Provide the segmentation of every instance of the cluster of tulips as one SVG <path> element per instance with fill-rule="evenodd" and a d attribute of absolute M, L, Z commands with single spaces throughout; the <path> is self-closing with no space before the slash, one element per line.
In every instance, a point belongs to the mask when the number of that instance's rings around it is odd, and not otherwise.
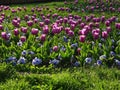
<path fill-rule="evenodd" d="M 65 1 L 64 4 L 69 5 L 70 9 L 78 11 L 82 10 L 80 11 L 84 12 L 88 11 L 93 12 L 97 11 L 102 12 L 106 11 L 111 12 L 116 12 L 120 13 L 120 2 L 116 0 L 113 1 L 109 0 L 86 0 L 85 3 L 89 4 L 87 5 L 83 5 L 85 4 L 80 2 L 80 4 L 78 0 L 74 0 L 74 2 L 70 3 L 72 2 L 69 2 Z"/>
<path fill-rule="evenodd" d="M 0 8 L 0 35 L 1 33 L 0 42 L 0 46 L 1 44 L 0 51 L 0 59 L 7 62 L 12 62 L 14 65 L 19 64 L 32 63 L 32 65 L 52 64 L 56 66 L 58 65 L 63 66 L 70 65 L 74 66 L 87 65 L 97 65 L 99 66 L 104 64 L 113 65 L 120 65 L 120 51 L 119 53 L 120 47 L 120 36 L 119 38 L 120 32 L 120 26 L 119 17 L 115 16 L 108 17 L 104 16 L 100 16 L 98 17 L 94 15 L 93 14 L 82 17 L 78 15 L 73 15 L 68 12 L 68 15 L 64 16 L 60 15 L 56 13 L 52 12 L 52 10 L 47 7 L 40 7 L 36 6 L 36 7 L 29 9 L 31 8 L 23 7 L 13 8 L 9 6 L 5 6 L 1 5 Z M 57 11 L 63 10 L 63 8 L 55 8 L 56 12 Z M 49 14 L 47 13 L 48 14 L 41 13 L 43 12 L 49 12 Z M 66 10 L 69 11 L 68 7 Z"/>

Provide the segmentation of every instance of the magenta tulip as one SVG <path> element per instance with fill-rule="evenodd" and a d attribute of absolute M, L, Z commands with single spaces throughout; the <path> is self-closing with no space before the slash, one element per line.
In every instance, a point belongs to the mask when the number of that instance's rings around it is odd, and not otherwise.
<path fill-rule="evenodd" d="M 54 50 L 55 52 L 58 51 L 58 46 L 54 46 L 53 48 L 53 52 Z"/>
<path fill-rule="evenodd" d="M 21 32 L 26 33 L 27 33 L 28 30 L 27 27 L 21 27 Z"/>
<path fill-rule="evenodd" d="M 30 27 L 33 25 L 33 21 L 27 21 L 27 25 Z"/>
<path fill-rule="evenodd" d="M 0 26 L 0 30 L 3 30 L 3 26 L 1 24 Z"/>
<path fill-rule="evenodd" d="M 19 35 L 19 30 L 18 29 L 14 29 L 14 34 L 15 36 Z"/>
<path fill-rule="evenodd" d="M 32 28 L 31 32 L 33 35 L 37 35 L 39 31 L 38 29 L 34 28 Z"/>
<path fill-rule="evenodd" d="M 26 40 L 26 36 L 21 36 L 20 38 L 21 42 L 25 42 Z"/>
<path fill-rule="evenodd" d="M 107 31 L 103 31 L 102 33 L 102 37 L 106 39 L 108 36 L 108 35 Z"/>
<path fill-rule="evenodd" d="M 81 42 L 85 42 L 86 36 L 84 35 L 80 35 L 79 38 L 80 43 Z"/>
<path fill-rule="evenodd" d="M 40 37 L 41 42 L 42 41 L 45 41 L 46 39 L 46 34 L 42 34 Z"/>

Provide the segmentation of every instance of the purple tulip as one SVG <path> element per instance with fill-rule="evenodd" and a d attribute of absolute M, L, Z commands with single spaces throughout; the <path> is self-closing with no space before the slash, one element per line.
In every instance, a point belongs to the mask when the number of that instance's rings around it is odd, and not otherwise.
<path fill-rule="evenodd" d="M 19 27 L 20 23 L 19 24 L 18 20 L 12 20 L 12 23 L 15 27 Z"/>
<path fill-rule="evenodd" d="M 1 32 L 1 37 L 4 39 L 6 39 L 7 35 L 7 33 L 5 32 Z"/>
<path fill-rule="evenodd" d="M 99 38 L 99 33 L 96 33 L 96 31 L 93 35 L 93 37 L 95 40 Z"/>
<path fill-rule="evenodd" d="M 79 38 L 80 43 L 81 42 L 85 42 L 86 36 L 84 35 L 80 35 Z"/>
<path fill-rule="evenodd" d="M 27 33 L 28 30 L 27 27 L 21 27 L 21 32 L 26 33 Z"/>
<path fill-rule="evenodd" d="M 40 37 L 41 42 L 42 41 L 45 41 L 46 39 L 46 34 L 42 34 Z"/>
<path fill-rule="evenodd" d="M 49 29 L 48 25 L 45 25 L 43 28 L 43 32 L 44 34 L 48 34 L 49 33 Z"/>
<path fill-rule="evenodd" d="M 35 18 L 34 21 L 36 24 L 38 21 L 38 19 Z"/>
<path fill-rule="evenodd" d="M 77 48 L 77 53 L 80 54 L 81 48 Z"/>
<path fill-rule="evenodd" d="M 105 20 L 105 16 L 102 16 L 101 19 L 102 22 L 106 21 Z"/>
<path fill-rule="evenodd" d="M 83 28 L 85 25 L 85 23 L 81 23 L 80 26 L 80 28 Z"/>
<path fill-rule="evenodd" d="M 14 29 L 14 34 L 15 36 L 19 35 L 19 30 L 18 29 Z"/>
<path fill-rule="evenodd" d="M 58 51 L 58 46 L 54 46 L 53 48 L 53 52 L 54 50 L 55 52 Z"/>
<path fill-rule="evenodd" d="M 45 21 L 45 24 L 49 25 L 48 24 L 50 23 L 50 19 L 45 19 L 44 23 Z"/>
<path fill-rule="evenodd" d="M 40 22 L 39 25 L 41 27 L 45 26 L 44 25 L 44 22 Z"/>
<path fill-rule="evenodd" d="M 37 35 L 39 31 L 38 29 L 34 28 L 32 28 L 31 32 L 33 35 Z"/>
<path fill-rule="evenodd" d="M 70 30 L 68 33 L 68 34 L 70 37 L 74 36 L 74 32 Z"/>
<path fill-rule="evenodd" d="M 0 26 L 0 30 L 3 30 L 3 26 L 1 24 Z"/>
<path fill-rule="evenodd" d="M 105 21 L 105 25 L 107 26 L 110 26 L 110 21 Z"/>
<path fill-rule="evenodd" d="M 33 21 L 27 21 L 27 25 L 30 27 L 33 25 Z"/>
<path fill-rule="evenodd" d="M 29 20 L 29 16 L 27 15 L 25 15 L 24 18 L 25 20 Z"/>
<path fill-rule="evenodd" d="M 25 42 L 26 40 L 26 36 L 21 36 L 20 38 L 21 42 Z"/>
<path fill-rule="evenodd" d="M 115 25 L 116 29 L 119 29 L 120 31 L 120 23 L 116 23 Z"/>
<path fill-rule="evenodd" d="M 107 31 L 103 31 L 102 34 L 102 35 L 103 38 L 107 38 L 108 36 L 108 35 Z"/>
<path fill-rule="evenodd" d="M 107 27 L 106 29 L 107 33 L 111 32 L 112 28 L 111 30 L 111 27 Z"/>
<path fill-rule="evenodd" d="M 2 32 L 1 33 L 1 37 L 5 40 L 9 40 L 10 36 L 10 33 Z"/>

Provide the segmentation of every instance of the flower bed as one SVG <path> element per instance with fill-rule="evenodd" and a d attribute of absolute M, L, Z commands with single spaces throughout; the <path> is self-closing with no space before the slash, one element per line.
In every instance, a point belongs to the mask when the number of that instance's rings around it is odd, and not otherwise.
<path fill-rule="evenodd" d="M 43 2 L 47 1 L 51 1 L 49 0 L 0 0 L 0 4 L 14 4 L 27 3 L 38 2 L 42 2 L 45 1 Z"/>

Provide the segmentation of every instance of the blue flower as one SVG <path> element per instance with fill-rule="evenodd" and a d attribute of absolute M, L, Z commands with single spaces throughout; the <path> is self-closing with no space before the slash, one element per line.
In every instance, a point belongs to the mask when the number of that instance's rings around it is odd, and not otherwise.
<path fill-rule="evenodd" d="M 106 59 L 106 55 L 102 55 L 98 58 L 101 60 L 105 60 Z"/>
<path fill-rule="evenodd" d="M 103 44 L 99 43 L 99 47 L 102 47 L 102 45 Z"/>
<path fill-rule="evenodd" d="M 111 43 L 115 43 L 115 40 L 114 39 L 110 40 L 113 42 Z"/>
<path fill-rule="evenodd" d="M 20 57 L 20 59 L 16 62 L 19 64 L 25 64 L 26 63 L 26 59 L 24 57 Z"/>
<path fill-rule="evenodd" d="M 76 61 L 73 65 L 77 67 L 80 66 L 80 62 Z"/>
<path fill-rule="evenodd" d="M 90 64 L 92 62 L 92 58 L 89 57 L 85 59 L 85 62 Z"/>
<path fill-rule="evenodd" d="M 27 51 L 25 50 L 23 50 L 21 54 L 24 56 L 27 55 Z"/>
<path fill-rule="evenodd" d="M 36 54 L 32 51 L 29 51 L 28 54 L 32 55 Z"/>
<path fill-rule="evenodd" d="M 64 42 L 68 42 L 68 40 L 66 36 L 63 36 L 63 38 Z"/>
<path fill-rule="evenodd" d="M 51 59 L 49 63 L 54 65 L 58 65 L 60 61 L 56 59 L 52 60 Z"/>
<path fill-rule="evenodd" d="M 12 57 L 12 56 L 8 58 L 7 61 L 16 61 L 17 60 L 16 57 Z"/>
<path fill-rule="evenodd" d="M 116 64 L 116 65 L 120 66 L 120 61 L 116 59 L 114 59 Z"/>
<path fill-rule="evenodd" d="M 36 57 L 32 60 L 32 65 L 38 65 L 42 63 L 42 60 Z"/>
<path fill-rule="evenodd" d="M 58 56 L 59 61 L 60 60 L 62 59 L 62 58 L 60 54 Z"/>
<path fill-rule="evenodd" d="M 22 42 L 20 41 L 18 42 L 17 43 L 18 46 L 22 46 Z"/>
<path fill-rule="evenodd" d="M 62 51 L 66 51 L 66 49 L 63 45 L 60 49 Z"/>
<path fill-rule="evenodd" d="M 97 65 L 101 65 L 102 64 L 102 60 L 97 60 Z"/>
<path fill-rule="evenodd" d="M 100 38 L 102 39 L 100 40 L 104 42 L 106 40 L 104 38 Z"/>
<path fill-rule="evenodd" d="M 78 47 L 78 43 L 74 43 L 76 44 L 72 44 L 71 47 L 72 48 L 77 48 Z"/>
<path fill-rule="evenodd" d="M 111 56 L 115 56 L 116 55 L 114 51 L 111 51 L 110 54 Z"/>

